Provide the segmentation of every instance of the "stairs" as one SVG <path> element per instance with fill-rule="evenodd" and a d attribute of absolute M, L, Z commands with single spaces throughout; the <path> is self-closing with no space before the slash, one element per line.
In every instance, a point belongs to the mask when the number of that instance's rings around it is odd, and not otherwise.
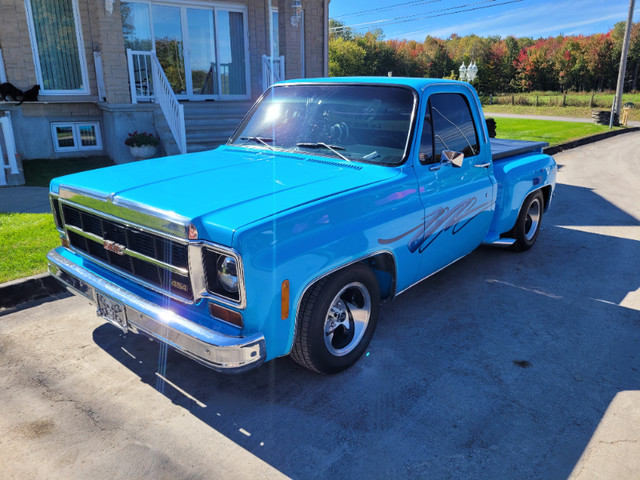
<path fill-rule="evenodd" d="M 250 108 L 253 102 L 248 100 L 240 101 L 215 101 L 193 102 L 181 102 L 184 109 L 185 125 L 187 141 L 187 153 L 213 149 L 226 142 Z M 166 155 L 179 154 L 179 150 L 159 107 L 154 114 L 156 128 L 161 138 Z"/>

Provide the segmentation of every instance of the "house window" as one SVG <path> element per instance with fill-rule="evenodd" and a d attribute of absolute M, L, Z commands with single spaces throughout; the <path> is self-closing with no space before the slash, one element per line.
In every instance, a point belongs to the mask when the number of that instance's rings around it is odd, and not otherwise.
<path fill-rule="evenodd" d="M 25 0 L 25 4 L 37 79 L 42 94 L 89 94 L 87 70 L 81 33 L 77 0 Z"/>
<path fill-rule="evenodd" d="M 98 123 L 82 122 L 70 122 L 66 123 L 51 123 L 54 146 L 55 151 L 59 152 L 87 150 L 98 150 L 102 149 Z"/>

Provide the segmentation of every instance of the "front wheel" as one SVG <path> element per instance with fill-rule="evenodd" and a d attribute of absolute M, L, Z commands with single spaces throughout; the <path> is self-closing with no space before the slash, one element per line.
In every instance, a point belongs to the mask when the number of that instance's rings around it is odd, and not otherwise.
<path fill-rule="evenodd" d="M 541 191 L 534 191 L 524 201 L 513 231 L 515 235 L 516 242 L 513 245 L 513 249 L 517 251 L 525 251 L 532 247 L 536 240 L 540 230 L 544 207 L 544 200 Z"/>
<path fill-rule="evenodd" d="M 367 266 L 358 264 L 336 273 L 318 282 L 309 289 L 301 303 L 295 341 L 290 355 L 294 361 L 305 367 L 322 374 L 338 373 L 354 364 L 365 352 L 370 342 L 377 324 L 379 313 L 380 295 L 378 283 L 374 273 Z"/>

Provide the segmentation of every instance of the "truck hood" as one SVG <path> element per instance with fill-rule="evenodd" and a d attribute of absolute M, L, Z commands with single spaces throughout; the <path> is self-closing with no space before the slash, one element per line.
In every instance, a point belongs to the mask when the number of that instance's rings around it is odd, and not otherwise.
<path fill-rule="evenodd" d="M 391 178 L 399 172 L 396 168 L 350 162 L 335 158 L 228 146 L 223 146 L 215 150 L 132 163 L 60 177 L 51 181 L 51 191 L 56 194 L 63 188 L 117 205 L 126 206 L 186 224 L 193 223 L 200 233 L 199 237 L 208 239 L 227 246 L 232 246 L 234 232 L 243 226 L 310 202 Z"/>

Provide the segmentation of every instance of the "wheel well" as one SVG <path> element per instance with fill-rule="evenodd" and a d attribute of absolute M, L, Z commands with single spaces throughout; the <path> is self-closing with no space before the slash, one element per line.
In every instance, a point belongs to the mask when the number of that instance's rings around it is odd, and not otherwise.
<path fill-rule="evenodd" d="M 546 211 L 550 202 L 551 198 L 551 193 L 552 189 L 551 185 L 547 185 L 541 189 L 543 196 L 544 205 L 543 210 Z"/>
<path fill-rule="evenodd" d="M 391 299 L 395 293 L 396 285 L 396 269 L 395 260 L 392 254 L 388 252 L 383 252 L 364 259 L 360 262 L 372 269 L 376 276 L 380 288 L 381 300 L 385 301 Z"/>

